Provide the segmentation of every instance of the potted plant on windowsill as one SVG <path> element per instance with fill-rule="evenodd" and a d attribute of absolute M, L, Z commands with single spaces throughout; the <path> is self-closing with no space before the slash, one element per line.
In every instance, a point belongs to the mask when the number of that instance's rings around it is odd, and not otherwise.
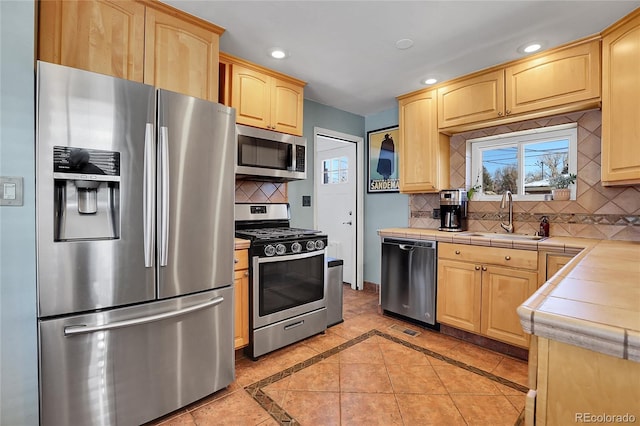
<path fill-rule="evenodd" d="M 570 199 L 571 191 L 568 185 L 574 184 L 576 180 L 577 176 L 576 174 L 561 174 L 551 178 L 550 177 L 549 184 L 552 189 L 553 200 L 561 200 L 565 201 Z"/>

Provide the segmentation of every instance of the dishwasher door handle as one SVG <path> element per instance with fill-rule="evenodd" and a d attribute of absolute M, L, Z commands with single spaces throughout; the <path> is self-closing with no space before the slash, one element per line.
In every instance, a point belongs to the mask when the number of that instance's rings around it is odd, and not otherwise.
<path fill-rule="evenodd" d="M 402 250 L 409 251 L 411 251 L 415 249 L 415 246 L 408 245 L 404 244 L 399 244 L 399 248 Z"/>

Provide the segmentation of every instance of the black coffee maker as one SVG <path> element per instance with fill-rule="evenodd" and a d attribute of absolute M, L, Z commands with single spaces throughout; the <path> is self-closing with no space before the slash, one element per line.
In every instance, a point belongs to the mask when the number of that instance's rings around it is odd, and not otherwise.
<path fill-rule="evenodd" d="M 467 230 L 467 192 L 463 189 L 448 189 L 440 191 L 440 205 L 441 225 L 438 229 L 442 231 L 458 232 Z"/>

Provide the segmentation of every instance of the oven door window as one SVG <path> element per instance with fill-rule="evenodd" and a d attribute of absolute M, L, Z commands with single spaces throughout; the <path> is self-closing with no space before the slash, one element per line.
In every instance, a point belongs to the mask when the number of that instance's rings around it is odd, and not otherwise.
<path fill-rule="evenodd" d="M 264 316 L 323 299 L 324 295 L 324 254 L 298 259 L 292 259 L 280 262 L 261 263 L 259 267 L 259 316 Z"/>
<path fill-rule="evenodd" d="M 238 166 L 259 167 L 280 170 L 291 170 L 292 166 L 293 145 L 287 143 L 247 136 L 245 135 L 238 135 Z"/>

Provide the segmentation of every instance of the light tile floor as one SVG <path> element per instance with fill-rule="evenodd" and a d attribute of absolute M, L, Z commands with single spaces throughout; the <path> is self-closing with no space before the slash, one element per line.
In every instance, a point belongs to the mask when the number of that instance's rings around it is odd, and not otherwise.
<path fill-rule="evenodd" d="M 236 361 L 236 379 L 229 387 L 154 422 L 149 425 L 277 425 L 281 424 L 328 425 L 513 425 L 518 423 L 524 406 L 527 380 L 527 363 L 399 320 L 379 314 L 378 294 L 354 291 L 344 286 L 344 322 L 328 329 L 325 334 L 318 335 L 266 355 L 255 361 L 240 356 Z M 406 328 L 420 332 L 414 337 L 401 332 Z"/>

